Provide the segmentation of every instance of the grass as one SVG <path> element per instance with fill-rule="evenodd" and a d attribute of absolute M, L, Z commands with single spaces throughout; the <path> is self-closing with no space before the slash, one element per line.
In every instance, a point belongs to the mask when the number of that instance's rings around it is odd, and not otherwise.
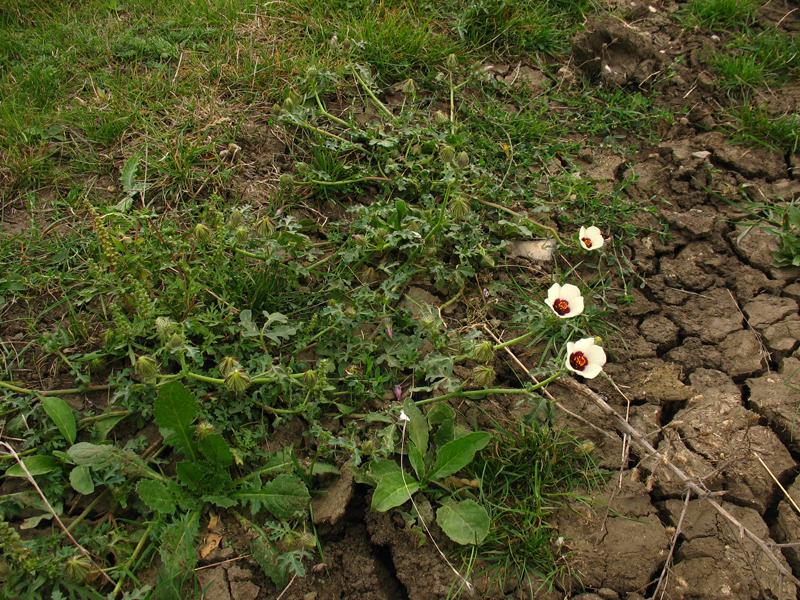
<path fill-rule="evenodd" d="M 640 231 L 629 222 L 636 209 L 622 181 L 605 190 L 572 172 L 586 139 L 612 153 L 625 153 L 633 138 L 652 142 L 673 117 L 640 92 L 583 88 L 540 91 L 495 79 L 477 66 L 504 60 L 543 65 L 564 55 L 591 2 L 456 0 L 440 3 L 297 0 L 267 4 L 244 0 L 211 0 L 205 3 L 93 0 L 86 3 L 6 3 L 0 13 L 0 193 L 4 214 L 23 221 L 0 235 L 0 314 L 3 320 L 1 430 L 30 465 L 48 499 L 114 584 L 102 584 L 99 571 L 50 527 L 50 515 L 24 479 L 7 473 L 0 502 L 0 532 L 16 550 L 0 562 L 0 579 L 12 597 L 180 597 L 192 589 L 200 532 L 212 512 L 258 531 L 251 550 L 276 593 L 320 555 L 306 503 L 345 462 L 366 479 L 398 458 L 397 395 L 419 401 L 439 449 L 470 429 L 470 413 L 457 401 L 444 420 L 445 398 L 473 402 L 509 389 L 540 408 L 527 384 L 502 371 L 479 325 L 495 318 L 522 334 L 542 376 L 559 374 L 565 342 L 605 331 L 607 297 L 627 294 L 626 265 L 615 264 L 615 248 Z M 542 421 L 515 430 L 493 429 L 495 448 L 463 463 L 482 480 L 478 489 L 431 488 L 437 506 L 469 499 L 483 506 L 492 523 L 479 556 L 509 573 L 537 572 L 550 581 L 561 566 L 549 545 L 548 514 L 597 473 L 577 442 Z M 565 323 L 541 303 L 552 277 L 532 275 L 507 258 L 508 241 L 553 235 L 558 226 L 565 258 L 553 276 L 563 282 L 577 275 L 569 264 L 586 263 L 598 275 L 581 284 L 590 301 L 586 313 Z M 603 261 L 579 252 L 573 232 L 589 222 L 607 231 L 609 252 Z M 405 298 L 419 286 L 436 295 L 431 306 Z M 275 495 L 301 502 L 289 511 L 268 502 Z M 65 401 L 44 400 L 40 390 L 56 390 Z M 544 171 L 555 160 L 566 168 L 557 175 Z M 298 421 L 306 433 L 290 434 Z"/>
<path fill-rule="evenodd" d="M 709 29 L 726 29 L 733 30 L 745 27 L 753 23 L 755 19 L 758 3 L 754 0 L 690 0 L 686 6 L 686 16 L 688 24 Z"/>
<path fill-rule="evenodd" d="M 720 79 L 720 83 L 725 91 L 737 94 L 746 94 L 767 86 L 779 86 L 794 79 L 800 70 L 800 44 L 795 37 L 772 31 L 748 31 L 737 36 L 727 44 L 726 52 L 717 56 L 713 63 Z"/>

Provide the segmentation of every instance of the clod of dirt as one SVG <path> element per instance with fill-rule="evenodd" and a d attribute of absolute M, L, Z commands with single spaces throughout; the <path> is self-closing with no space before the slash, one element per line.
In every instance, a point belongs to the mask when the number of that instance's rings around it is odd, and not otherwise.
<path fill-rule="evenodd" d="M 721 362 L 720 368 L 732 377 L 737 378 L 756 375 L 764 369 L 766 354 L 756 334 L 750 330 L 739 330 L 727 336 L 720 344 Z"/>
<path fill-rule="evenodd" d="M 800 319 L 796 315 L 773 324 L 762 330 L 762 339 L 767 347 L 772 352 L 782 354 L 787 354 L 793 351 L 800 342 Z"/>
<path fill-rule="evenodd" d="M 508 70 L 504 76 L 497 76 L 509 85 L 522 85 L 528 87 L 534 92 L 542 92 L 546 89 L 548 81 L 547 77 L 542 71 L 523 64 L 519 64 Z"/>
<path fill-rule="evenodd" d="M 554 522 L 559 533 L 565 540 L 565 546 L 570 553 L 570 562 L 575 571 L 572 582 L 565 582 L 565 586 L 580 589 L 591 588 L 595 589 L 608 588 L 621 593 L 645 588 L 659 563 L 665 560 L 669 537 L 660 521 L 643 485 L 632 477 L 630 473 L 624 473 L 622 489 L 618 489 L 618 480 L 615 476 L 600 490 L 591 494 L 588 504 L 580 501 L 562 509 L 555 515 Z"/>
<path fill-rule="evenodd" d="M 692 208 L 684 211 L 661 211 L 662 215 L 672 227 L 676 227 L 691 234 L 696 239 L 710 235 L 714 229 L 716 224 L 721 221 L 722 217 L 711 207 L 704 206 Z"/>
<path fill-rule="evenodd" d="M 631 400 L 662 404 L 686 401 L 693 395 L 692 389 L 681 381 L 681 369 L 679 365 L 658 359 L 647 359 L 634 362 L 627 365 L 607 365 L 606 369 L 618 385 L 625 385 L 628 389 L 627 393 Z"/>
<path fill-rule="evenodd" d="M 509 248 L 508 255 L 512 257 L 519 257 L 538 262 L 543 262 L 552 261 L 556 247 L 555 241 L 550 239 L 542 240 L 518 241 L 512 242 Z"/>
<path fill-rule="evenodd" d="M 800 283 L 793 283 L 786 286 L 783 290 L 783 295 L 784 295 L 795 300 L 800 301 Z"/>
<path fill-rule="evenodd" d="M 260 592 L 261 588 L 250 581 L 230 581 L 230 593 L 233 600 L 256 600 Z"/>
<path fill-rule="evenodd" d="M 205 591 L 204 597 L 208 600 L 232 600 L 228 584 L 226 580 L 226 573 L 224 568 L 220 566 L 210 569 L 205 569 L 198 572 L 198 579 L 201 586 Z"/>
<path fill-rule="evenodd" d="M 751 327 L 755 328 L 760 330 L 787 317 L 794 315 L 796 317 L 798 313 L 798 306 L 796 301 L 790 298 L 770 295 L 768 294 L 761 294 L 746 304 L 743 308 L 745 314 Z"/>
<path fill-rule="evenodd" d="M 388 548 L 396 571 L 396 577 L 404 586 L 409 598 L 416 600 L 436 600 L 447 597 L 449 588 L 454 576 L 452 572 L 443 561 L 432 544 L 422 544 L 425 534 L 418 528 L 411 530 L 405 529 L 403 524 L 393 521 L 391 513 L 380 513 L 370 510 L 366 515 L 367 525 L 373 544 Z M 447 547 L 443 551 L 448 552 Z M 439 544 L 443 543 L 440 539 Z"/>
<path fill-rule="evenodd" d="M 650 342 L 657 345 L 659 351 L 663 351 L 676 343 L 678 338 L 678 327 L 668 319 L 661 315 L 656 315 L 645 318 L 639 326 L 640 331 L 645 339 Z"/>
<path fill-rule="evenodd" d="M 788 357 L 783 360 L 778 373 L 769 373 L 761 377 L 746 380 L 750 391 L 750 407 L 765 418 L 791 448 L 796 451 L 800 451 L 800 442 L 798 417 L 798 406 L 800 406 L 800 360 L 793 357 Z"/>
<path fill-rule="evenodd" d="M 323 491 L 321 495 L 312 500 L 313 518 L 315 524 L 320 524 L 335 525 L 345 514 L 349 503 L 353 494 L 353 475 L 347 467 L 343 467 L 340 477 L 331 485 Z"/>
<path fill-rule="evenodd" d="M 780 574 L 775 567 L 754 543 L 740 535 L 739 530 L 701 500 L 694 500 L 689 503 L 682 525 L 684 540 L 676 554 L 676 559 L 667 586 L 667 597 L 685 599 L 723 598 L 733 600 L 751 600 L 755 598 L 773 598 L 779 600 L 796 600 L 796 587 Z M 751 509 L 723 502 L 723 506 L 746 527 L 763 539 L 768 540 L 769 534 L 767 526 L 757 512 Z M 673 522 L 677 523 L 683 507 L 683 500 L 668 500 L 665 504 Z M 785 560 L 779 551 L 775 551 L 776 558 L 786 565 Z"/>
<path fill-rule="evenodd" d="M 735 331 L 742 329 L 742 318 L 737 304 L 726 289 L 715 288 L 693 298 L 680 307 L 666 307 L 667 316 L 679 326 L 683 334 L 698 337 L 705 343 L 718 343 Z"/>
<path fill-rule="evenodd" d="M 588 179 L 603 182 L 614 182 L 618 177 L 619 168 L 625 163 L 625 157 L 609 153 L 602 153 L 598 152 L 590 156 L 589 164 L 584 164 L 580 166 L 580 171 Z"/>
<path fill-rule="evenodd" d="M 633 289 L 630 294 L 633 299 L 632 303 L 625 306 L 624 309 L 625 314 L 637 317 L 659 311 L 659 305 L 647 299 L 641 291 L 637 289 Z"/>
<path fill-rule="evenodd" d="M 775 541 L 779 543 L 796 543 L 800 538 L 800 515 L 788 499 L 785 498 L 779 502 L 777 517 L 773 529 Z M 795 573 L 800 572 L 800 547 L 794 546 L 788 546 L 783 549 L 784 554 Z M 797 502 L 800 501 L 800 479 L 797 479 L 787 490 L 789 496 Z"/>
<path fill-rule="evenodd" d="M 666 358 L 681 365 L 689 372 L 702 368 L 713 369 L 719 369 L 722 365 L 722 355 L 717 345 L 705 344 L 697 337 L 687 337 L 680 346 L 674 348 L 667 353 Z"/>
<path fill-rule="evenodd" d="M 400 304 L 400 308 L 408 310 L 415 319 L 427 318 L 436 313 L 435 309 L 441 302 L 438 298 L 426 290 L 419 287 L 413 286 L 408 288 Z"/>
<path fill-rule="evenodd" d="M 572 51 L 574 60 L 578 68 L 587 76 L 594 79 L 599 78 L 604 84 L 619 85 L 641 85 L 652 79 L 654 74 L 660 69 L 662 60 L 652 45 L 649 35 L 613 18 L 602 17 L 588 24 L 586 30 L 580 33 L 574 38 Z"/>
<path fill-rule="evenodd" d="M 759 269 L 776 279 L 796 277 L 800 272 L 799 268 L 778 268 L 774 266 L 774 256 L 779 246 L 778 237 L 773 233 L 763 228 L 748 226 L 739 224 L 731 235 L 731 241 L 735 250 L 740 257 L 754 267 Z"/>
<path fill-rule="evenodd" d="M 786 174 L 786 168 L 784 158 L 779 154 L 763 148 L 756 148 L 732 144 L 725 136 L 717 133 L 711 133 L 701 136 L 708 150 L 712 151 L 712 160 L 722 166 L 735 171 L 747 178 L 756 178 L 763 177 L 769 181 L 784 178 Z"/>
<path fill-rule="evenodd" d="M 744 264 L 736 257 L 728 256 L 718 271 L 725 276 L 727 287 L 732 290 L 740 301 L 746 302 L 761 292 L 779 293 L 783 285 L 783 281 L 769 279 L 763 271 Z"/>
<path fill-rule="evenodd" d="M 710 242 L 692 242 L 682 249 L 674 259 L 666 257 L 661 261 L 661 271 L 667 284 L 673 286 L 687 290 L 698 292 L 703 291 L 717 282 L 717 278 L 712 274 L 708 272 L 709 268 L 718 268 L 725 260 Z"/>

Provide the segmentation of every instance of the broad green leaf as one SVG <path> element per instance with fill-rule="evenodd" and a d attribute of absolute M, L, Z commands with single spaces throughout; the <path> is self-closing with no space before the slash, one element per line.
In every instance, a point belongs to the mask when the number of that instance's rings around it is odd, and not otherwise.
<path fill-rule="evenodd" d="M 114 413 L 107 415 L 102 415 L 95 421 L 94 426 L 98 441 L 104 441 L 112 429 L 122 420 L 128 416 L 128 413 L 123 414 Z"/>
<path fill-rule="evenodd" d="M 263 506 L 278 519 L 287 519 L 293 517 L 307 509 L 310 497 L 307 487 L 299 478 L 291 474 L 281 474 L 266 484 L 260 489 L 242 490 L 233 495 L 243 502 L 251 504 L 251 509 L 255 514 Z"/>
<path fill-rule="evenodd" d="M 238 504 L 238 500 L 231 498 L 227 496 L 217 495 L 206 495 L 202 496 L 202 501 L 210 503 L 221 508 L 230 508 Z"/>
<path fill-rule="evenodd" d="M 91 473 L 90 468 L 86 466 L 80 465 L 73 468 L 69 476 L 71 486 L 79 493 L 83 495 L 88 495 L 94 493 L 95 487 Z"/>
<path fill-rule="evenodd" d="M 100 467 L 109 464 L 118 452 L 117 448 L 111 445 L 99 445 L 86 442 L 81 442 L 74 445 L 67 450 L 69 457 L 79 466 Z"/>
<path fill-rule="evenodd" d="M 221 467 L 227 468 L 233 463 L 233 457 L 229 447 L 224 438 L 219 433 L 212 433 L 201 438 L 198 444 L 200 451 L 207 460 L 212 463 Z"/>
<path fill-rule="evenodd" d="M 58 469 L 59 463 L 53 456 L 37 455 L 21 458 L 31 475 L 36 476 L 48 473 Z M 9 477 L 27 477 L 26 473 L 19 464 L 14 464 L 5 471 L 5 475 Z"/>
<path fill-rule="evenodd" d="M 193 442 L 193 433 L 190 426 L 199 411 L 195 396 L 181 383 L 173 381 L 164 385 L 160 389 L 154 405 L 154 416 L 166 443 L 175 447 L 191 458 L 197 458 Z"/>
<path fill-rule="evenodd" d="M 425 417 L 413 401 L 407 399 L 404 404 L 403 410 L 410 420 L 407 424 L 406 429 L 408 433 L 410 441 L 419 450 L 420 454 L 424 456 L 427 451 L 429 437 L 428 434 L 428 423 Z"/>
<path fill-rule="evenodd" d="M 419 483 L 410 474 L 402 473 L 399 468 L 395 472 L 391 472 L 384 475 L 379 479 L 373 494 L 371 508 L 380 512 L 385 512 L 403 504 L 415 493 L 419 490 Z"/>
<path fill-rule="evenodd" d="M 483 506 L 470 499 L 466 499 L 459 502 L 448 502 L 444 504 L 437 510 L 436 517 L 437 523 L 448 537 L 457 543 L 462 545 L 473 544 L 480 544 L 488 535 L 490 520 L 488 513 Z"/>
<path fill-rule="evenodd" d="M 209 489 L 209 480 L 211 474 L 207 468 L 197 462 L 189 461 L 182 461 L 177 463 L 176 468 L 176 473 L 178 478 L 181 483 L 194 492 L 204 491 Z"/>
<path fill-rule="evenodd" d="M 476 453 L 487 445 L 491 438 L 490 434 L 483 432 L 473 432 L 447 443 L 439 449 L 435 463 L 429 475 L 430 480 L 441 479 L 457 472 L 472 461 Z"/>
<path fill-rule="evenodd" d="M 120 176 L 120 180 L 123 190 L 126 195 L 131 195 L 138 191 L 138 187 L 136 181 L 136 177 L 141 156 L 137 153 L 127 159 L 123 165 Z"/>
<path fill-rule="evenodd" d="M 414 443 L 410 443 L 408 447 L 408 459 L 418 478 L 422 479 L 425 474 L 425 462 L 424 457 Z"/>
<path fill-rule="evenodd" d="M 437 426 L 447 422 L 452 422 L 455 417 L 455 412 L 447 403 L 437 403 L 427 411 L 427 419 L 431 427 Z"/>
<path fill-rule="evenodd" d="M 142 501 L 153 511 L 163 514 L 171 514 L 175 512 L 176 506 L 176 500 L 174 495 L 170 489 L 162 482 L 153 480 L 140 480 L 136 487 L 137 493 Z"/>
<path fill-rule="evenodd" d="M 74 444 L 77 433 L 77 428 L 75 416 L 73 410 L 62 398 L 54 397 L 44 397 L 41 401 L 43 409 L 53 421 L 61 434 L 65 438 L 69 444 Z"/>

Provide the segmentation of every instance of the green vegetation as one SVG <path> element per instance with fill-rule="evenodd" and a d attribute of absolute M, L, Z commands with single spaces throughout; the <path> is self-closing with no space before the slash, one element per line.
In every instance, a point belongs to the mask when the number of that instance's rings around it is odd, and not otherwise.
<path fill-rule="evenodd" d="M 686 16 L 688 24 L 711 29 L 737 29 L 745 27 L 753 23 L 755 19 L 758 6 L 757 0 L 690 0 L 686 6 Z"/>

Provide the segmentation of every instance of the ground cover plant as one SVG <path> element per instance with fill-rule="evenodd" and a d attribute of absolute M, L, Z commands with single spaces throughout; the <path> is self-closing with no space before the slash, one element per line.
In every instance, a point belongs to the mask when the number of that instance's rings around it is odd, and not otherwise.
<path fill-rule="evenodd" d="M 314 589 L 314 578 L 336 578 L 337 544 L 366 545 L 371 564 L 387 563 L 376 540 L 386 522 L 447 569 L 446 596 L 516 587 L 534 598 L 576 575 L 554 520 L 559 509 L 603 486 L 609 472 L 594 444 L 561 425 L 549 386 L 563 376 L 607 386 L 606 351 L 622 356 L 627 337 L 614 320 L 642 296 L 641 253 L 629 250 L 644 235 L 670 243 L 659 209 L 669 204 L 659 193 L 640 199 L 640 175 L 621 160 L 609 168 L 586 149 L 617 156 L 653 145 L 686 114 L 640 86 L 601 86 L 567 68 L 573 38 L 604 5 L 542 0 L 416 2 L 212 0 L 204 3 L 95 0 L 84 4 L 12 2 L 0 8 L 0 193 L 3 219 L 0 241 L 0 448 L 0 596 L 11 598 L 107 598 L 268 597 Z M 797 151 L 797 115 L 776 116 L 758 103 L 759 89 L 792 81 L 797 71 L 792 38 L 756 28 L 755 3 L 692 1 L 674 14 L 676 26 L 725 30 L 724 52 L 709 60 L 727 106 L 719 130 L 790 156 Z M 798 264 L 796 206 L 750 203 L 754 226 L 778 233 L 777 266 Z M 248 593 L 229 570 L 242 561 L 252 566 Z M 352 593 L 360 583 L 345 580 L 340 593 Z"/>

